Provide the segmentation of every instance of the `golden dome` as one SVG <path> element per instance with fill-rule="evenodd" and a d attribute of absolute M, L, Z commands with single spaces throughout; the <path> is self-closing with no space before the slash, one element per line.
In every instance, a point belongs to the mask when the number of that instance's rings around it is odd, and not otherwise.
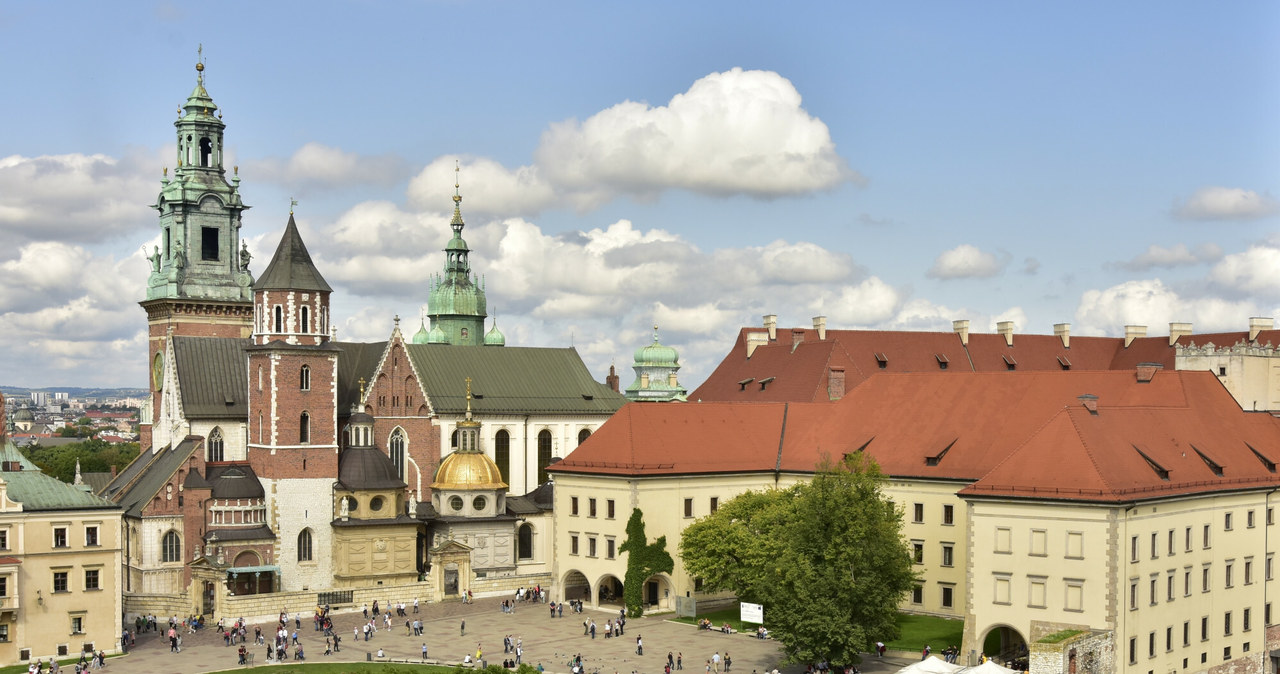
<path fill-rule="evenodd" d="M 508 486 L 503 480 L 499 469 L 495 462 L 486 455 L 478 452 L 455 452 L 443 458 L 437 470 L 434 481 L 430 487 L 434 490 L 487 490 L 504 489 Z"/>

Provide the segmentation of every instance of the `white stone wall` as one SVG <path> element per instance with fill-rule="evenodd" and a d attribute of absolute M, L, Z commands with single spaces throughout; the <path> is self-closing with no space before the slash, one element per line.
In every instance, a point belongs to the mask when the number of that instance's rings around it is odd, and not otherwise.
<path fill-rule="evenodd" d="M 528 493 L 539 486 L 537 481 L 538 435 L 544 429 L 552 433 L 552 458 L 564 458 L 578 446 L 577 436 L 583 428 L 593 433 L 612 415 L 607 414 L 585 415 L 573 416 L 532 416 L 526 419 L 523 415 L 488 415 L 478 416 L 481 426 L 480 447 L 490 458 L 494 458 L 495 438 L 499 430 L 506 430 L 510 435 L 509 493 L 517 495 Z M 441 457 L 455 450 L 450 443 L 452 435 L 462 417 L 444 418 L 437 422 L 441 429 Z"/>
<path fill-rule="evenodd" d="M 141 537 L 138 547 L 141 557 L 133 560 L 134 566 L 140 570 L 140 580 L 142 587 L 133 589 L 135 593 L 153 594 L 173 594 L 185 592 L 182 582 L 184 564 L 182 560 L 191 561 L 194 551 L 186 549 L 185 542 L 180 561 L 167 563 L 162 562 L 162 541 L 165 534 L 172 529 L 178 533 L 179 537 L 183 537 L 184 530 L 182 518 L 177 516 L 149 517 L 141 524 L 139 533 Z"/>
<path fill-rule="evenodd" d="M 315 479 L 300 479 L 262 480 L 268 498 L 268 518 L 277 537 L 277 543 L 274 560 L 263 562 L 281 566 L 281 591 L 322 590 L 332 586 L 333 568 L 332 491 L 333 477 Z M 305 528 L 310 528 L 312 535 L 312 562 L 298 562 L 297 535 Z"/>
<path fill-rule="evenodd" d="M 191 433 L 207 438 L 215 427 L 222 430 L 224 448 L 223 455 L 223 461 L 247 461 L 247 422 L 243 419 L 223 419 L 219 420 L 191 420 Z"/>

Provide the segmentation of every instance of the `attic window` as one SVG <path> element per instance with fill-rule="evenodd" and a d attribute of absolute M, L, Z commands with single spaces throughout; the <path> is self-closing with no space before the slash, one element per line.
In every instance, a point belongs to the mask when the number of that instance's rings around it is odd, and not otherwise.
<path fill-rule="evenodd" d="M 473 399 L 478 399 L 476 400 L 483 399 L 485 395 L 481 393 L 477 393 L 473 392 L 472 395 Z M 407 399 L 406 399 L 406 405 L 407 403 Z"/>
<path fill-rule="evenodd" d="M 874 354 L 880 369 L 886 369 L 888 361 L 887 356 L 883 353 L 878 352 Z"/>
<path fill-rule="evenodd" d="M 1058 356 L 1057 359 L 1063 371 L 1064 370 L 1068 370 L 1071 368 L 1071 364 L 1066 356 Z"/>
<path fill-rule="evenodd" d="M 760 388 L 761 391 L 765 390 L 766 386 L 777 378 L 773 376 L 768 377 L 759 380 Z"/>
<path fill-rule="evenodd" d="M 583 393 L 585 394 L 581 394 L 583 399 L 587 401 L 589 401 L 593 400 L 594 395 Z"/>
<path fill-rule="evenodd" d="M 1251 445 L 1244 443 L 1263 464 L 1269 472 L 1274 473 L 1276 472 L 1276 463 L 1263 455 Z"/>
<path fill-rule="evenodd" d="M 946 370 L 949 364 L 949 360 L 945 354 L 938 353 L 940 354 L 935 354 L 935 357 L 938 363 L 940 370 Z"/>
<path fill-rule="evenodd" d="M 1017 364 L 1015 359 L 1009 354 L 1006 354 L 1002 356 L 1005 363 L 1006 363 L 1007 369 L 1011 371 L 1016 369 Z"/>
<path fill-rule="evenodd" d="M 945 455 L 958 440 L 958 438 L 953 440 L 936 455 L 926 457 L 926 466 L 938 466 Z"/>
<path fill-rule="evenodd" d="M 745 391 L 746 386 L 754 381 L 754 378 L 748 378 L 738 382 L 741 391 Z"/>
<path fill-rule="evenodd" d="M 1140 449 L 1136 445 L 1132 445 L 1137 452 L 1160 478 L 1162 481 L 1169 481 L 1169 471 L 1156 462 Z"/>
<path fill-rule="evenodd" d="M 1203 452 L 1193 445 L 1192 448 L 1196 453 L 1204 462 L 1215 475 L 1220 477 L 1224 476 L 1224 467 L 1211 459 Z"/>

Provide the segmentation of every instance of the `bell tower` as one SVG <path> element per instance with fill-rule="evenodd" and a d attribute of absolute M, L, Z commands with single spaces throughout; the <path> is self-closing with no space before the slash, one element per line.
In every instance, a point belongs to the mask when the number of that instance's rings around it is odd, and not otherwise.
<path fill-rule="evenodd" d="M 485 290 L 472 271 L 468 258 L 470 250 L 461 233 L 465 226 L 460 209 L 462 198 L 459 192 L 459 184 L 456 178 L 454 200 L 455 206 L 451 223 L 453 234 L 445 249 L 446 263 L 443 277 L 433 279 L 428 302 L 428 314 L 433 335 L 428 343 L 445 343 L 455 345 L 476 346 L 484 344 L 484 323 L 487 313 Z"/>
<path fill-rule="evenodd" d="M 238 174 L 227 180 L 224 162 L 224 122 L 204 84 L 204 63 L 202 57 L 196 64 L 197 82 L 175 120 L 177 155 L 172 177 L 166 167 L 156 203 L 151 206 L 159 212 L 160 244 L 146 251 L 150 266 L 145 300 L 139 303 L 147 313 L 149 329 L 148 356 L 151 402 L 142 413 L 140 433 L 143 448 L 151 445 L 151 421 L 159 416 L 168 338 L 174 336 L 249 338 L 252 324 L 252 287 L 255 280 L 248 269 L 250 256 L 240 239 L 241 213 L 248 208 L 240 199 Z"/>

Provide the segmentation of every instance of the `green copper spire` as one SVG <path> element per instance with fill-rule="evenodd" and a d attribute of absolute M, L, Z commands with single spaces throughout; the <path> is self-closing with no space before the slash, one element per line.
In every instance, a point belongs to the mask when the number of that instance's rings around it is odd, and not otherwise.
<path fill-rule="evenodd" d="M 219 111 L 204 86 L 204 61 L 196 63 L 197 83 L 174 123 L 177 134 L 177 156 L 172 181 L 166 167 L 155 209 L 160 213 L 161 243 L 146 255 L 152 264 L 146 299 L 198 299 L 252 302 L 253 277 L 247 269 L 251 255 L 240 243 L 241 213 L 247 209 L 240 198 L 238 168 L 230 182 L 225 178 L 223 133 L 225 128 Z"/>
<path fill-rule="evenodd" d="M 483 327 L 486 316 L 486 299 L 484 290 L 472 275 L 468 259 L 469 249 L 461 234 L 465 225 L 460 210 L 461 201 L 460 184 L 456 178 L 453 199 L 455 206 L 451 225 L 453 236 L 444 250 L 446 257 L 444 276 L 435 278 L 429 296 L 428 307 L 433 343 L 474 346 L 483 344 Z M 443 342 L 435 341 L 438 337 L 437 330 L 445 337 Z M 461 170 L 455 165 L 455 175 Z"/>
<path fill-rule="evenodd" d="M 653 343 L 635 350 L 633 368 L 636 374 L 636 380 L 623 392 L 627 399 L 637 401 L 658 401 L 685 400 L 687 392 L 678 382 L 677 373 L 680 368 L 677 349 L 660 344 L 658 333 L 658 325 L 653 326 Z"/>

